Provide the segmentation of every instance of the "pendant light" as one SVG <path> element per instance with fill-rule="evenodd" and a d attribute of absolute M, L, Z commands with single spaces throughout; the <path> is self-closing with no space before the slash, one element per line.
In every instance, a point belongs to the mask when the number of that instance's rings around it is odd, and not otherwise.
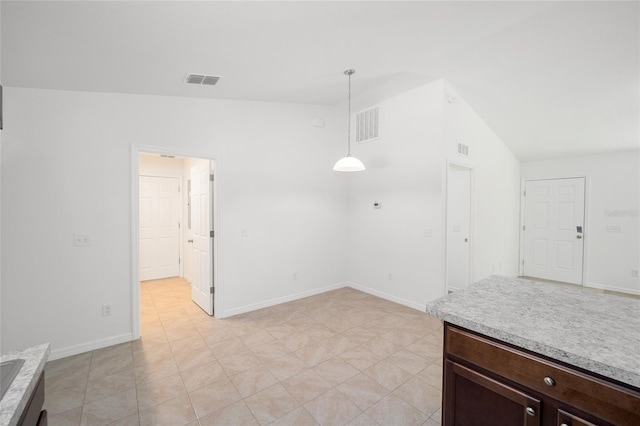
<path fill-rule="evenodd" d="M 347 137 L 348 151 L 347 156 L 342 158 L 334 165 L 333 170 L 337 171 L 346 172 L 350 172 L 366 170 L 363 164 L 360 160 L 356 158 L 351 156 L 350 145 L 350 137 L 351 133 L 350 129 L 351 117 L 351 76 L 355 73 L 355 69 L 349 69 L 344 71 L 344 74 L 348 76 L 349 82 L 348 113 L 348 139 Z"/>

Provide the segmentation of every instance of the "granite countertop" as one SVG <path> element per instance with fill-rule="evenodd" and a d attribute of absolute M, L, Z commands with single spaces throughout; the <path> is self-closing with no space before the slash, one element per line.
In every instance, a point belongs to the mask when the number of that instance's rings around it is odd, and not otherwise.
<path fill-rule="evenodd" d="M 579 288 L 573 288 L 501 276 L 491 276 L 472 285 L 428 304 L 425 312 L 442 320 L 540 354 L 629 385 L 640 389 L 640 300 L 636 299 L 599 293 Z"/>
<path fill-rule="evenodd" d="M 28 401 L 37 383 L 38 378 L 44 369 L 50 350 L 49 344 L 44 344 L 21 350 L 17 350 L 0 355 L 0 362 L 8 361 L 14 359 L 21 359 L 25 360 L 23 365 L 0 402 L 0 426 L 12 426 L 17 424 Z"/>

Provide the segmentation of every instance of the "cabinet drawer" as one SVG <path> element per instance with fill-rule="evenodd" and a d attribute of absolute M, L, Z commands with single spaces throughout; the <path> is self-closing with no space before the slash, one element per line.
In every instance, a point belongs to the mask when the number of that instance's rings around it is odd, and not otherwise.
<path fill-rule="evenodd" d="M 535 356 L 511 347 L 448 325 L 445 330 L 445 353 L 466 361 L 544 395 L 615 424 L 622 425 L 640 425 L 640 393 Z"/>

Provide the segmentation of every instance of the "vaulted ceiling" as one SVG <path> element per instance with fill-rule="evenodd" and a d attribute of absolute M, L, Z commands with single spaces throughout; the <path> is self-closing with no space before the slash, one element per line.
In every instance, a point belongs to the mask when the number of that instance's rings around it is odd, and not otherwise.
<path fill-rule="evenodd" d="M 356 68 L 352 86 L 356 102 L 371 103 L 439 78 L 446 78 L 522 161 L 639 148 L 640 7 L 638 2 L 556 2 L 310 1 L 255 2 L 233 1 L 160 2 L 150 1 L 14 1 L 1 1 L 2 85 L 16 87 L 322 104 L 342 104 L 346 96 L 345 68 Z M 183 83 L 187 72 L 222 75 L 217 86 L 196 86 Z"/>

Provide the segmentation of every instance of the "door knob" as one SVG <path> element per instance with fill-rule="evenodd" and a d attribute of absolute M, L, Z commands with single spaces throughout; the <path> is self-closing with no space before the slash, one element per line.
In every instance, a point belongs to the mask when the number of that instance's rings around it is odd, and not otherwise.
<path fill-rule="evenodd" d="M 535 416 L 536 414 L 535 408 L 528 406 L 525 410 L 527 414 L 527 415 L 531 416 Z"/>
<path fill-rule="evenodd" d="M 582 234 L 581 236 L 580 234 L 575 237 L 578 239 L 582 239 Z"/>
<path fill-rule="evenodd" d="M 190 239 L 186 242 L 190 243 L 193 243 L 193 239 Z"/>

